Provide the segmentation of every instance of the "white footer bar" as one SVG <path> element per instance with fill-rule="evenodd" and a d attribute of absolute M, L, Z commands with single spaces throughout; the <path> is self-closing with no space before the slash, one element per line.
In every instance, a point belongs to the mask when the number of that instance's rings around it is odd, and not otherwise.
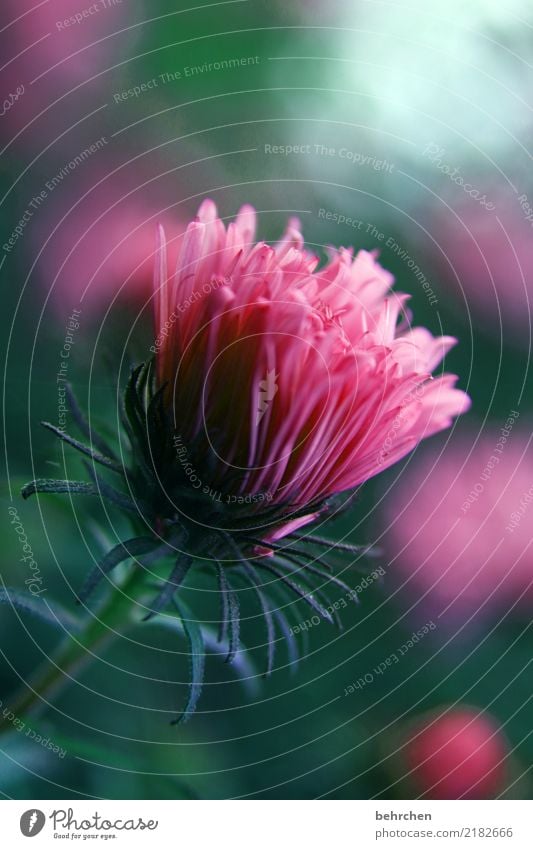
<path fill-rule="evenodd" d="M 376 802 L 368 801 L 99 801 L 6 801 L 0 802 L 0 821 L 3 847 L 48 847 L 76 843 L 80 845 L 128 847 L 192 847 L 202 849 L 284 849 L 288 847 L 311 849 L 337 846 L 349 849 L 365 849 L 370 846 L 421 849 L 454 846 L 518 849 L 531 849 L 531 803 L 527 801 Z"/>

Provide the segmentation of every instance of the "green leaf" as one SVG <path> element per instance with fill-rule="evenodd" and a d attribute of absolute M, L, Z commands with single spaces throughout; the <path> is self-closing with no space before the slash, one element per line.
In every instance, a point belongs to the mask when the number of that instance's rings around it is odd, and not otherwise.
<path fill-rule="evenodd" d="M 382 555 L 382 550 L 371 544 L 360 545 L 341 542 L 333 540 L 312 534 L 300 534 L 292 533 L 287 536 L 287 539 L 294 539 L 301 543 L 305 543 L 328 549 L 328 552 L 335 553 L 335 551 L 340 551 L 350 553 L 356 555 L 362 555 L 371 558 L 375 558 Z"/>
<path fill-rule="evenodd" d="M 230 668 L 239 676 L 249 695 L 257 694 L 259 674 L 245 647 L 241 646 Z M 180 618 L 170 615 L 158 615 L 143 624 L 143 628 L 147 625 L 159 626 L 179 633 L 180 636 L 184 636 L 186 632 Z M 217 655 L 221 654 L 220 645 L 216 631 L 206 626 L 201 626 L 205 649 Z"/>
<path fill-rule="evenodd" d="M 153 603 L 151 608 L 147 615 L 143 618 L 145 622 L 153 616 L 160 612 L 170 601 L 178 588 L 183 582 L 192 564 L 192 559 L 185 555 L 179 555 L 177 559 L 174 567 L 168 579 L 164 582 L 163 587 Z"/>
<path fill-rule="evenodd" d="M 223 566 L 219 561 L 215 561 L 217 565 L 222 605 L 222 617 L 220 635 L 221 639 L 225 638 L 229 631 L 229 642 L 228 653 L 226 659 L 227 664 L 233 662 L 239 649 L 240 627 L 240 608 L 238 596 L 231 586 L 228 580 Z"/>
<path fill-rule="evenodd" d="M 285 615 L 280 609 L 274 609 L 273 614 L 284 637 L 287 647 L 289 659 L 289 664 L 295 672 L 299 664 L 300 656 L 298 646 L 298 641 L 294 635 Z"/>
<path fill-rule="evenodd" d="M 343 581 L 334 575 L 326 572 L 314 565 L 315 560 L 309 563 L 308 558 L 313 556 L 308 554 L 306 559 L 303 563 L 301 557 L 297 557 L 286 553 L 281 550 L 276 550 L 276 560 L 280 562 L 293 573 L 299 574 L 302 579 L 306 579 L 312 583 L 312 579 L 310 579 L 306 572 L 316 575 L 322 579 L 322 588 L 329 583 L 337 586 L 346 595 L 356 601 L 357 599 L 350 587 Z"/>
<path fill-rule="evenodd" d="M 128 558 L 134 558 L 148 553 L 159 545 L 158 541 L 150 537 L 137 537 L 120 543 L 110 550 L 90 572 L 79 594 L 80 601 L 84 601 L 93 591 L 102 579 L 112 571 L 115 567 Z"/>
<path fill-rule="evenodd" d="M 49 493 L 60 493 L 69 492 L 78 494 L 99 495 L 98 490 L 91 484 L 86 482 L 55 479 L 36 479 L 24 485 L 21 490 L 21 496 L 25 499 L 38 492 Z"/>
<path fill-rule="evenodd" d="M 218 561 L 215 561 L 217 569 L 220 601 L 220 610 L 221 616 L 218 633 L 218 641 L 221 643 L 225 641 L 227 637 L 229 620 L 229 604 L 226 579 L 222 564 Z"/>
<path fill-rule="evenodd" d="M 297 596 L 304 601 L 318 614 L 333 625 L 333 618 L 327 609 L 317 601 L 313 594 L 293 580 L 280 569 L 270 563 L 261 563 L 259 567 L 273 574 Z"/>
<path fill-rule="evenodd" d="M 18 611 L 32 614 L 49 624 L 61 630 L 68 629 L 78 629 L 80 625 L 79 621 L 68 611 L 56 602 L 50 602 L 43 597 L 36 597 L 23 591 L 19 591 L 12 588 L 0 589 L 0 604 L 10 605 Z"/>
<path fill-rule="evenodd" d="M 69 383 L 65 383 L 65 387 L 67 398 L 73 418 L 77 425 L 80 431 L 101 454 L 110 458 L 118 462 L 118 458 L 116 457 L 115 453 L 99 433 L 92 428 L 80 407 L 72 387 Z"/>
<path fill-rule="evenodd" d="M 67 434 L 51 423 L 43 421 L 41 424 L 53 433 L 60 439 L 73 447 L 81 453 L 89 457 L 95 462 L 99 463 L 112 470 L 122 474 L 123 470 L 121 464 L 102 454 L 98 451 L 80 442 Z"/>
<path fill-rule="evenodd" d="M 185 723 L 194 712 L 202 690 L 205 668 L 205 646 L 201 627 L 192 617 L 186 605 L 175 596 L 173 601 L 182 623 L 189 645 L 190 670 L 191 678 L 187 702 L 183 714 L 171 724 Z"/>
<path fill-rule="evenodd" d="M 135 515 L 139 515 L 141 505 L 136 503 L 127 495 L 117 490 L 104 480 L 88 462 L 83 461 L 83 465 L 94 482 L 95 488 L 100 497 L 106 499 L 119 508 Z"/>
<path fill-rule="evenodd" d="M 270 676 L 272 672 L 274 664 L 275 644 L 275 631 L 272 613 L 266 596 L 262 591 L 263 584 L 251 563 L 245 563 L 242 568 L 250 583 L 254 589 L 260 604 L 265 622 L 267 634 L 267 661 L 266 676 Z"/>

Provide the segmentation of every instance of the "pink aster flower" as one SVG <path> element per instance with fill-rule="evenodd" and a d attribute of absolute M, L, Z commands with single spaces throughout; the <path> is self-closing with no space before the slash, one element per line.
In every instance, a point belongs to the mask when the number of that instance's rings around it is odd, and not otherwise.
<path fill-rule="evenodd" d="M 157 568 L 158 596 L 146 603 L 150 620 L 173 603 L 191 641 L 193 678 L 185 718 L 195 709 L 203 673 L 200 632 L 193 630 L 178 591 L 194 568 L 210 568 L 217 577 L 221 605 L 220 640 L 228 643 L 228 661 L 238 654 L 240 617 L 236 583 L 253 589 L 266 624 L 268 653 L 267 672 L 272 671 L 277 626 L 291 647 L 295 638 L 278 601 L 288 589 L 321 617 L 334 623 L 333 606 L 324 588 L 334 586 L 353 599 L 355 593 L 337 576 L 325 556 L 332 551 L 351 553 L 353 564 L 366 550 L 309 533 L 302 528 L 334 511 L 333 497 L 349 492 L 405 455 L 422 439 L 449 426 L 454 417 L 467 409 L 469 402 L 451 375 L 431 375 L 455 340 L 409 326 L 405 307 L 407 296 L 390 292 L 392 277 L 378 263 L 374 253 L 332 249 L 325 267 L 305 247 L 295 219 L 275 246 L 255 241 L 255 212 L 246 205 L 226 230 L 212 201 L 205 202 L 179 242 L 177 263 L 170 265 L 162 226 L 159 230 L 155 282 L 155 359 L 132 370 L 124 395 L 123 419 L 127 443 L 117 452 L 93 432 L 69 396 L 79 427 L 92 444 L 86 446 L 52 425 L 46 425 L 63 440 L 92 459 L 92 482 L 37 480 L 23 488 L 26 497 L 35 492 L 75 492 L 103 497 L 132 516 L 136 536 L 110 550 L 88 577 L 80 596 L 84 601 L 106 575 L 128 557 L 139 559 L 138 581 L 143 586 L 147 566 L 171 554 L 175 562 L 170 574 Z M 123 479 L 120 492 L 96 471 L 97 464 Z"/>
<path fill-rule="evenodd" d="M 391 570 L 407 589 L 411 605 L 419 599 L 422 607 L 430 607 L 438 614 L 445 614 L 441 622 L 473 621 L 488 615 L 520 615 L 529 611 L 533 594 L 532 516 L 533 502 L 531 436 L 517 425 L 519 411 L 510 411 L 508 419 L 488 431 L 473 444 L 474 440 L 463 439 L 448 447 L 443 458 L 431 452 L 405 472 L 384 505 L 386 550 L 391 560 Z"/>
<path fill-rule="evenodd" d="M 297 219 L 291 220 L 281 241 L 273 246 L 255 241 L 256 217 L 253 208 L 245 206 L 226 230 L 212 201 L 206 200 L 187 229 L 174 273 L 167 265 L 164 233 L 160 231 L 159 260 L 156 281 L 157 370 L 159 383 L 167 386 L 166 399 L 173 406 L 176 425 L 195 468 L 202 467 L 212 489 L 235 497 L 267 495 L 272 505 L 293 509 L 322 503 L 335 494 L 353 489 L 409 453 L 421 439 L 450 426 L 453 417 L 465 411 L 470 403 L 465 393 L 455 388 L 455 375 L 431 375 L 455 341 L 452 337 L 434 337 L 426 328 L 408 326 L 405 308 L 407 295 L 391 293 L 392 276 L 380 266 L 374 252 L 331 249 L 328 264 L 319 268 L 319 259 L 305 250 Z M 313 509 L 306 518 L 311 522 L 317 515 Z"/>

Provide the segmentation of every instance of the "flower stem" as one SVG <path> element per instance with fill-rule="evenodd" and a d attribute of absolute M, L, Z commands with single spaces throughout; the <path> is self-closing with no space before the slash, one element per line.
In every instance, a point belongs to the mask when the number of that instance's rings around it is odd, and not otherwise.
<path fill-rule="evenodd" d="M 48 659 L 36 671 L 28 680 L 10 705 L 3 707 L 0 717 L 0 735 L 8 733 L 12 729 L 16 729 L 18 720 L 32 716 L 49 706 L 51 701 L 55 698 L 75 680 L 75 674 L 95 659 L 95 650 L 117 638 L 127 625 L 131 625 L 131 614 L 136 604 L 132 591 L 142 577 L 142 571 L 132 568 L 132 573 L 121 588 L 114 589 L 100 610 L 86 621 L 81 630 L 66 636 Z"/>

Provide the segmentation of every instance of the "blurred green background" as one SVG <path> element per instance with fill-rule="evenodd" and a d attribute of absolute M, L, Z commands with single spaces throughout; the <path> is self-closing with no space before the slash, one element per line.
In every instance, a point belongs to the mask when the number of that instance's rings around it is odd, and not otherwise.
<path fill-rule="evenodd" d="M 533 195 L 531 161 L 531 9 L 526 3 L 452 2 L 431 7 L 421 2 L 230 2 L 199 4 L 123 0 L 61 30 L 57 24 L 90 4 L 51 2 L 15 22 L 17 4 L 6 3 L 1 42 L 10 62 L 1 74 L 6 99 L 22 83 L 26 91 L 2 115 L 1 192 L 4 370 L 5 484 L 3 488 L 2 579 L 6 586 L 23 587 L 18 541 L 10 525 L 6 507 L 15 504 L 51 595 L 69 606 L 100 546 L 97 525 L 113 540 L 128 529 L 119 515 L 109 516 L 95 503 L 54 496 L 22 503 L 19 486 L 34 476 L 56 475 L 64 463 L 61 447 L 38 423 L 57 419 L 57 369 L 72 309 L 82 309 L 68 371 L 82 405 L 105 422 L 129 363 L 143 358 L 151 341 L 149 254 L 156 220 L 174 221 L 177 235 L 207 195 L 227 220 L 246 202 L 259 209 L 260 238 L 277 239 L 289 215 L 300 217 L 308 246 L 322 254 L 328 244 L 380 250 L 380 262 L 395 274 L 398 289 L 409 293 L 416 323 L 460 339 L 445 363 L 473 399 L 472 411 L 436 444 L 498 431 L 512 409 L 520 409 L 521 425 L 530 433 L 529 302 L 533 253 L 526 203 Z M 511 755 L 507 766 L 510 797 L 529 796 L 533 638 L 528 617 L 507 615 L 432 634 L 372 684 L 344 697 L 344 689 L 397 650 L 428 619 L 414 589 L 400 593 L 390 572 L 380 499 L 398 486 L 404 463 L 363 486 L 350 512 L 329 532 L 381 545 L 385 579 L 362 592 L 360 605 L 343 611 L 343 633 L 324 623 L 308 631 L 305 659 L 294 672 L 280 640 L 275 673 L 247 690 L 220 656 L 207 659 L 207 682 L 196 716 L 185 727 L 168 725 L 183 700 L 188 673 L 185 641 L 155 628 L 114 644 L 33 724 L 68 752 L 62 759 L 16 733 L 2 739 L 1 791 L 14 798 L 316 798 L 402 798 L 411 793 L 394 740 L 409 721 L 443 705 L 464 704 L 487 710 L 502 727 Z M 46 624 L 0 609 L 0 697 L 3 703 L 58 641 Z M 263 635 L 251 598 L 243 636 L 261 672 Z M 29 207 L 33 213 L 9 251 L 4 247 Z M 100 137 L 103 145 L 71 168 L 69 164 Z M 296 603 L 287 615 L 294 625 L 308 616 Z M 83 468 L 67 451 L 69 472 L 83 478 Z M 66 173 L 50 192 L 45 186 L 66 167 Z M 29 204 L 43 189 L 47 195 L 37 209 Z M 206 602 L 190 593 L 193 609 Z M 123 251 L 115 246 L 133 232 Z M 22 58 L 16 55 L 42 37 Z M 340 215 L 361 223 L 338 223 Z M 423 279 L 436 297 L 431 303 Z"/>

